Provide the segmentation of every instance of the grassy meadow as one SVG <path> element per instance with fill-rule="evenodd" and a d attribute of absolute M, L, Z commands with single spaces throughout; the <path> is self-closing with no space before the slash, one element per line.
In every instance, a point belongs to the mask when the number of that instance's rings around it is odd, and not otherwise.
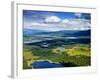
<path fill-rule="evenodd" d="M 24 45 L 23 60 L 24 61 L 23 64 L 24 62 L 23 67 L 25 69 L 31 69 L 32 67 L 32 65 L 31 64 L 36 61 L 46 60 L 47 61 L 55 63 L 60 63 L 64 65 L 65 68 L 67 66 L 67 62 L 68 63 L 74 64 L 74 66 L 90 66 L 91 61 L 89 60 L 91 60 L 90 57 L 91 59 L 90 55 L 91 57 L 90 50 L 90 45 L 88 44 L 74 44 L 72 45 L 64 45 L 63 47 L 55 46 L 54 46 L 50 48 L 42 48 L 38 46 L 30 45 L 32 46 L 28 45 Z"/>

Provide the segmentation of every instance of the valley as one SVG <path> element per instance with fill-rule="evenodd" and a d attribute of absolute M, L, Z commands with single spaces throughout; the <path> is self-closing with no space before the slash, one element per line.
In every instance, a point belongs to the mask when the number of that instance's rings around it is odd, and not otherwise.
<path fill-rule="evenodd" d="M 23 67 L 25 69 L 31 69 L 33 68 L 38 69 L 45 68 L 66 67 L 73 67 L 86 66 L 90 66 L 91 64 L 91 47 L 90 30 L 82 31 L 77 31 L 73 30 L 75 31 L 70 30 L 51 32 L 43 31 L 33 30 L 35 31 L 29 30 L 25 30 L 23 36 L 24 41 L 23 44 L 23 64 L 24 62 Z"/>

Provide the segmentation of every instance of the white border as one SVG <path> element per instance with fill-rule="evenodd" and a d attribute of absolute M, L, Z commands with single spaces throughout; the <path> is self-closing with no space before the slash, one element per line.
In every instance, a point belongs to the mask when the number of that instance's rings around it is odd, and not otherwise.
<path fill-rule="evenodd" d="M 32 4 L 34 5 L 30 4 L 18 3 L 13 3 L 13 8 L 14 6 L 13 13 L 14 18 L 13 25 L 14 29 L 13 27 L 14 32 L 13 30 L 14 35 L 12 35 L 14 43 L 14 50 L 11 52 L 13 53 L 12 56 L 13 61 L 12 64 L 13 62 L 12 69 L 13 67 L 12 72 L 12 77 L 21 77 L 19 78 L 26 77 L 44 77 L 48 75 L 53 76 L 64 75 L 69 74 L 84 73 L 88 73 L 95 72 L 96 70 L 96 51 L 95 46 L 96 42 L 95 44 L 96 38 L 95 39 L 96 23 L 96 9 L 94 8 L 87 8 L 83 7 L 85 8 L 66 6 L 61 6 L 51 5 L 53 6 L 47 5 L 40 5 Z M 22 49 L 23 45 L 21 44 L 23 44 L 22 40 L 23 42 L 22 33 L 23 26 L 22 17 L 23 19 L 22 11 L 23 9 L 32 10 L 36 10 L 51 11 L 72 12 L 78 12 L 91 13 L 91 31 L 92 29 L 91 35 L 92 33 L 91 40 L 92 45 L 91 48 L 91 62 L 92 62 L 90 67 L 78 67 L 66 68 L 62 68 L 46 69 L 35 69 L 27 70 L 23 70 L 22 65 L 23 65 L 22 62 L 23 62 L 22 59 L 22 54 L 23 50 Z"/>

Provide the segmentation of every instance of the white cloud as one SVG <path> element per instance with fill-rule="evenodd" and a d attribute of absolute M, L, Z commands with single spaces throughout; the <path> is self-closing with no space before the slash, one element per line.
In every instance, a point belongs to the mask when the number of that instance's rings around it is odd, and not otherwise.
<path fill-rule="evenodd" d="M 48 16 L 50 17 L 46 17 L 45 22 L 49 23 L 50 22 L 51 23 L 60 22 L 61 20 L 59 17 L 55 16 Z"/>
<path fill-rule="evenodd" d="M 37 29 L 46 30 L 53 31 L 66 30 L 85 30 L 90 29 L 91 25 L 89 22 L 89 20 L 81 19 L 65 19 L 61 21 L 61 19 L 57 17 L 53 16 L 46 18 L 48 22 L 49 23 L 39 22 L 35 22 L 25 23 L 24 26 L 26 28 L 33 29 Z M 57 22 L 59 23 L 56 23 Z"/>
<path fill-rule="evenodd" d="M 61 22 L 64 23 L 69 23 L 69 20 L 67 19 L 65 19 Z"/>
<path fill-rule="evenodd" d="M 69 23 L 72 28 L 73 26 L 73 30 L 75 27 L 75 29 L 80 30 L 86 30 L 91 28 L 91 23 L 90 25 L 89 20 L 81 19 L 72 19 L 74 20 L 70 20 Z"/>
<path fill-rule="evenodd" d="M 43 27 L 48 26 L 46 24 L 37 22 L 33 22 L 32 24 L 33 28 L 35 26 L 45 26 Z"/>
<path fill-rule="evenodd" d="M 80 18 L 82 15 L 82 14 L 77 12 L 77 13 L 74 14 L 75 16 Z"/>

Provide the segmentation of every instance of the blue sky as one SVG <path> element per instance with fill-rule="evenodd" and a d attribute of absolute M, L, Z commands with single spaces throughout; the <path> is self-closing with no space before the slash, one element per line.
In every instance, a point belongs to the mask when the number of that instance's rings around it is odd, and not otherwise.
<path fill-rule="evenodd" d="M 23 16 L 24 28 L 32 29 L 45 30 L 52 31 L 67 30 L 83 30 L 90 29 L 91 25 L 91 17 L 90 13 L 86 13 L 72 12 L 59 12 L 45 11 L 41 11 L 27 10 L 23 10 Z"/>

